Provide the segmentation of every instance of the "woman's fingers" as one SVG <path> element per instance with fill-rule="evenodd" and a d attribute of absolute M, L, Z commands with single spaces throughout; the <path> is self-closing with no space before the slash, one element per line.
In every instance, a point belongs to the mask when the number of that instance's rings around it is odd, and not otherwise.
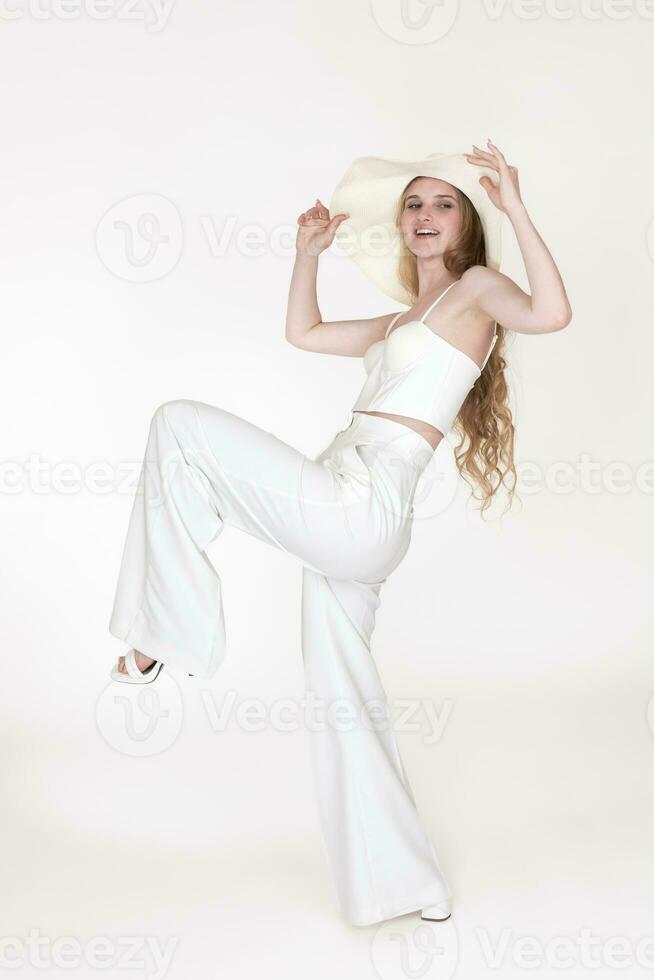
<path fill-rule="evenodd" d="M 310 224 L 316 221 L 324 221 L 329 222 L 329 209 L 324 206 L 317 198 L 316 200 L 316 204 L 298 217 L 298 222 L 301 224 Z"/>
<path fill-rule="evenodd" d="M 495 161 L 482 158 L 475 155 L 468 154 L 464 154 L 470 163 L 474 164 L 498 171 L 499 167 Z"/>
<path fill-rule="evenodd" d="M 502 164 L 506 164 L 506 160 L 503 154 L 495 144 L 489 139 L 487 141 L 490 151 L 481 150 L 476 144 L 472 144 L 475 154 L 463 154 L 469 159 L 479 158 L 487 161 L 489 165 Z"/>
<path fill-rule="evenodd" d="M 482 150 L 473 143 L 473 149 L 477 152 L 472 155 L 465 154 L 472 159 L 472 161 L 480 164 L 498 169 L 497 159 L 492 154 Z"/>
<path fill-rule="evenodd" d="M 489 157 L 489 165 L 491 165 L 491 161 L 496 161 L 498 170 L 502 170 L 502 168 L 510 169 L 505 157 L 499 148 L 489 139 L 487 141 L 488 145 L 491 149 L 491 155 L 484 152 L 484 156 Z"/>
<path fill-rule="evenodd" d="M 497 146 L 488 139 L 487 141 L 492 150 L 500 160 L 506 163 L 505 157 L 504 156 Z"/>
<path fill-rule="evenodd" d="M 492 158 L 490 159 L 499 157 L 504 159 L 499 148 L 488 138 L 487 143 L 490 148 L 490 151 L 486 151 L 473 144 L 473 148 L 482 156 Z"/>
<path fill-rule="evenodd" d="M 515 168 L 510 168 L 504 156 L 497 146 L 489 140 L 488 139 L 488 143 L 495 155 L 498 162 L 498 168 L 500 172 L 504 172 L 506 170 L 510 170 Z"/>

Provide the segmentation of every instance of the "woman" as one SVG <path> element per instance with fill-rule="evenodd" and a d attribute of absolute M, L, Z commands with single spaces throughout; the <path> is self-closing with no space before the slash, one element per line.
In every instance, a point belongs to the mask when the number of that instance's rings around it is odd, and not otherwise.
<path fill-rule="evenodd" d="M 368 378 L 354 405 L 351 421 L 313 461 L 266 431 L 218 407 L 184 399 L 163 404 L 154 413 L 124 549 L 109 631 L 131 647 L 110 676 L 129 683 L 151 683 L 165 664 L 203 678 L 213 677 L 227 651 L 220 579 L 204 551 L 228 523 L 300 558 L 303 564 L 302 651 L 307 690 L 328 706 L 337 701 L 349 709 L 347 723 L 312 727 L 311 745 L 320 818 L 335 893 L 344 917 L 354 925 L 367 925 L 421 908 L 423 918 L 438 921 L 450 916 L 450 895 L 433 846 L 422 826 L 391 727 L 377 712 L 387 700 L 369 648 L 381 587 L 409 549 L 416 484 L 440 440 L 456 424 L 470 443 L 456 464 L 479 481 L 486 507 L 495 491 L 491 477 L 513 469 L 513 436 L 502 354 L 505 329 L 537 334 L 562 329 L 572 317 L 556 264 L 530 221 L 520 196 L 517 171 L 490 140 L 488 152 L 473 146 L 474 154 L 434 154 L 413 163 L 366 158 L 355 161 L 339 184 L 331 205 L 344 204 L 333 218 L 320 202 L 298 218 L 297 253 L 289 295 L 286 338 L 302 350 L 363 357 Z M 317 261 L 347 219 L 363 241 L 369 231 L 390 230 L 389 248 L 360 247 L 354 261 L 385 293 L 412 306 L 407 312 L 342 322 L 323 322 L 316 298 Z M 501 215 L 509 217 L 521 248 L 532 292 L 530 296 L 499 271 Z"/>

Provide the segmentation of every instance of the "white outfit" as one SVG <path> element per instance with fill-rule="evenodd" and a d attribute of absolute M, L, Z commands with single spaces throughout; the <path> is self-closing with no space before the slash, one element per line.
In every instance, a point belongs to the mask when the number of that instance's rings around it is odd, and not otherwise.
<path fill-rule="evenodd" d="M 419 320 L 406 321 L 394 330 L 393 326 L 402 313 L 398 314 L 391 322 L 384 339 L 371 345 L 365 353 L 364 364 L 368 377 L 353 407 L 353 411 L 364 410 L 381 411 L 424 421 L 438 429 L 444 435 L 449 432 L 465 398 L 482 372 L 490 356 L 497 338 L 497 323 L 494 324 L 494 334 L 488 351 L 481 367 L 467 354 L 447 341 L 428 326 L 424 320 L 456 282 L 444 290 Z"/>
<path fill-rule="evenodd" d="M 303 563 L 302 626 L 301 637 L 306 689 L 323 704 L 346 698 L 351 728 L 332 723 L 310 735 L 319 813 L 332 880 L 342 914 L 353 925 L 367 925 L 442 902 L 450 896 L 433 847 L 422 826 L 390 723 L 380 724 L 379 709 L 387 700 L 369 647 L 382 585 L 409 549 L 416 485 L 434 451 L 425 438 L 401 422 L 353 411 L 352 420 L 313 461 L 272 434 L 223 409 L 197 401 L 179 400 L 161 404 L 153 416 L 124 548 L 109 631 L 138 651 L 195 677 L 212 678 L 227 653 L 220 577 L 204 551 L 227 523 L 295 556 Z M 446 404 L 433 389 L 433 405 L 447 405 L 447 416 L 470 388 L 471 370 L 461 361 L 453 361 L 449 344 L 435 342 L 410 360 L 416 369 L 424 356 L 448 393 Z M 427 378 L 421 370 L 419 384 L 405 383 L 393 400 L 394 412 L 410 416 Z M 391 394 L 387 380 L 394 368 L 383 355 L 376 379 Z M 408 323 L 396 330 L 398 342 L 411 343 Z M 366 723 L 362 709 L 372 700 L 372 712 Z M 450 367 L 439 370 L 439 356 Z M 401 412 L 399 392 L 407 395 Z"/>
<path fill-rule="evenodd" d="M 213 677 L 227 651 L 220 579 L 204 550 L 227 523 L 297 556 L 304 563 L 301 638 L 306 687 L 324 705 L 344 697 L 356 722 L 349 731 L 329 724 L 310 734 L 321 825 L 334 889 L 343 916 L 353 925 L 367 925 L 441 901 L 449 895 L 431 843 L 425 833 L 399 755 L 392 727 L 359 721 L 364 704 L 374 698 L 373 722 L 386 697 L 369 647 L 382 584 L 406 553 L 410 542 L 412 502 L 419 476 L 433 453 L 426 440 L 400 422 L 359 414 L 314 461 L 264 430 L 220 408 L 194 401 L 180 400 L 160 405 L 152 418 L 138 491 L 133 503 L 109 628 L 111 633 L 129 645 L 175 669 L 204 678 Z"/>

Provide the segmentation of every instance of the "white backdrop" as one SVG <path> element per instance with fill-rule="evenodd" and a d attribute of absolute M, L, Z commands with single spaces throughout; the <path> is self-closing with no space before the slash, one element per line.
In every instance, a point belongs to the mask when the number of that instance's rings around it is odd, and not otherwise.
<path fill-rule="evenodd" d="M 134 487 L 152 413 L 164 401 L 187 397 L 223 406 L 315 457 L 344 423 L 364 377 L 361 359 L 303 353 L 284 341 L 284 326 L 297 217 L 319 197 L 326 203 L 350 160 L 362 154 L 412 158 L 435 151 L 463 152 L 491 138 L 519 170 L 523 200 L 561 271 L 575 316 L 566 331 L 543 336 L 512 335 L 507 346 L 521 503 L 502 516 L 504 495 L 484 524 L 461 481 L 418 515 L 409 554 L 383 588 L 372 648 L 393 707 L 410 698 L 417 713 L 397 734 L 415 794 L 454 895 L 454 916 L 440 934 L 449 956 L 430 963 L 428 976 L 523 976 L 527 959 L 517 937 L 530 937 L 544 975 L 567 950 L 570 977 L 590 974 L 580 945 L 584 927 L 596 938 L 594 977 L 614 975 L 616 937 L 624 936 L 630 978 L 648 975 L 654 962 L 652 935 L 652 582 L 652 281 L 654 250 L 651 127 L 644 97 L 650 83 L 654 9 L 634 3 L 422 4 L 415 0 L 244 3 L 179 0 L 172 5 L 6 0 L 0 4 L 0 55 L 3 102 L 0 259 L 2 282 L 2 595 L 5 884 L 3 931 L 27 976 L 44 975 L 27 952 L 30 928 L 49 938 L 74 937 L 83 949 L 97 936 L 177 940 L 172 960 L 158 971 L 147 955 L 140 975 L 205 978 L 231 968 L 240 976 L 330 976 L 344 962 L 357 976 L 405 977 L 408 970 L 389 934 L 403 932 L 415 968 L 421 957 L 416 915 L 361 930 L 341 922 L 331 893 L 314 806 L 306 731 L 266 723 L 250 732 L 235 710 L 250 697 L 265 707 L 301 695 L 300 562 L 228 527 L 208 552 L 223 580 L 230 650 L 212 682 L 163 680 L 172 744 L 128 749 L 108 726 L 108 671 L 123 647 L 106 630 Z M 396 310 L 335 247 L 321 258 L 317 295 L 324 320 L 371 316 Z M 529 290 L 518 246 L 507 224 L 503 271 Z M 109 956 L 106 970 L 85 960 L 80 976 L 123 977 L 128 966 Z M 234 712 L 222 728 L 211 713 L 232 692 Z M 436 459 L 451 478 L 451 455 L 442 444 Z M 44 945 L 53 972 L 67 967 Z"/>

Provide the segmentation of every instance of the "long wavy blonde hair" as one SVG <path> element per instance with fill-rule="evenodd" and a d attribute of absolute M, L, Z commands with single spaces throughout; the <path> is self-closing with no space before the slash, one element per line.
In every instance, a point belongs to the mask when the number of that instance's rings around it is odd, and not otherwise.
<path fill-rule="evenodd" d="M 506 365 L 504 354 L 506 331 L 497 323 L 497 339 L 492 352 L 481 374 L 468 394 L 453 424 L 453 430 L 460 439 L 454 449 L 455 462 L 460 474 L 471 488 L 474 499 L 482 501 L 481 517 L 490 505 L 494 495 L 502 484 L 506 485 L 510 507 L 514 495 L 517 478 L 514 462 L 514 441 L 515 431 L 508 403 L 508 389 L 504 373 Z M 461 231 L 456 244 L 444 252 L 443 259 L 445 268 L 459 278 L 468 267 L 487 264 L 483 229 L 478 213 L 469 198 L 454 185 L 450 185 L 456 194 L 461 212 Z M 401 247 L 398 269 L 400 282 L 413 298 L 413 302 L 417 302 L 419 287 L 416 256 L 408 249 L 400 235 Z M 412 183 L 418 178 L 412 178 L 403 191 L 398 202 L 395 219 L 398 230 Z M 514 479 L 511 487 L 504 480 L 510 473 Z M 481 492 L 481 496 L 475 496 L 475 485 Z"/>

